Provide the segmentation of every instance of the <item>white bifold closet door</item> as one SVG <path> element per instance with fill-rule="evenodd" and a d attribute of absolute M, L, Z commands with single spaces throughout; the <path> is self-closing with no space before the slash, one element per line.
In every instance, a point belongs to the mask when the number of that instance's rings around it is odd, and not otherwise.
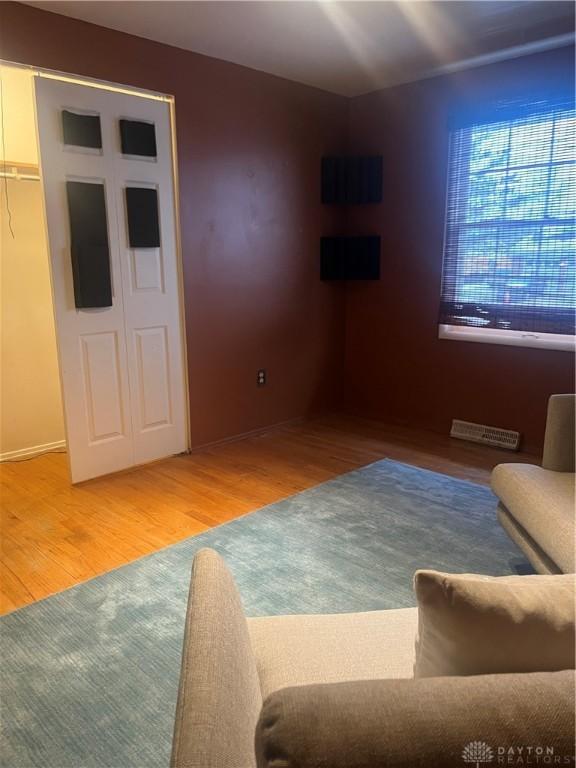
<path fill-rule="evenodd" d="M 48 232 L 57 338 L 72 482 L 77 482 L 185 451 L 188 444 L 187 405 L 182 320 L 177 249 L 170 110 L 168 102 L 39 76 L 35 80 L 39 143 Z M 105 306 L 78 306 L 72 257 L 70 182 L 99 185 L 107 229 L 111 295 Z M 143 248 L 129 237 L 127 189 L 156 190 L 159 242 Z M 121 121 L 131 121 L 137 125 L 153 126 L 157 154 L 127 154 L 121 140 Z M 100 148 L 64 132 L 63 113 L 73 122 L 82 117 L 99 118 L 88 122 L 100 125 Z M 88 231 L 92 218 L 85 216 Z"/>

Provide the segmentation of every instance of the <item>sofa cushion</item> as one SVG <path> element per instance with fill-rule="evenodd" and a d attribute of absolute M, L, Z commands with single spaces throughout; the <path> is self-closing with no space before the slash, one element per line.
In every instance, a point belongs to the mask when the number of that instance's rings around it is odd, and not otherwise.
<path fill-rule="evenodd" d="M 557 394 L 550 397 L 547 411 L 546 428 L 542 461 L 542 466 L 546 469 L 564 472 L 575 472 L 575 428 L 576 394 Z"/>
<path fill-rule="evenodd" d="M 575 642 L 574 576 L 570 575 L 549 575 L 493 577 L 467 574 L 447 574 L 434 571 L 418 571 L 415 576 L 415 590 L 418 602 L 419 621 L 414 673 L 415 677 L 546 671 L 551 671 L 574 668 Z"/>
<path fill-rule="evenodd" d="M 492 488 L 506 508 L 551 559 L 566 573 L 572 573 L 576 570 L 574 541 L 575 527 L 575 475 L 571 473 L 556 472 L 532 465 L 514 464 L 500 464 L 492 472 Z"/>
<path fill-rule="evenodd" d="M 555 752 L 552 757 L 548 754 L 542 763 L 571 765 L 574 748 L 574 678 L 571 672 L 544 673 L 407 680 L 384 680 L 295 687 L 274 692 L 264 703 L 256 731 L 257 764 L 259 768 L 380 768 L 448 768 L 467 764 L 502 763 L 515 765 L 540 762 L 535 753 L 528 757 L 528 749 L 544 747 Z M 475 749 L 478 760 L 472 759 Z"/>
<path fill-rule="evenodd" d="M 524 553 L 538 574 L 560 574 L 563 572 L 556 563 L 543 551 L 539 545 L 527 532 L 511 514 L 500 501 L 497 508 L 497 517 L 503 528 Z"/>
<path fill-rule="evenodd" d="M 409 608 L 351 614 L 311 615 L 294 615 L 248 619 L 248 626 L 259 675 L 263 698 L 272 692 L 284 687 L 362 679 L 412 677 L 414 661 L 414 646 L 417 624 L 417 608 Z"/>
<path fill-rule="evenodd" d="M 262 704 L 258 676 L 240 595 L 232 577 L 222 558 L 214 550 L 202 549 L 194 557 L 186 622 L 180 684 L 176 713 L 171 768 L 251 768 L 255 765 L 254 748 L 254 731 Z"/>

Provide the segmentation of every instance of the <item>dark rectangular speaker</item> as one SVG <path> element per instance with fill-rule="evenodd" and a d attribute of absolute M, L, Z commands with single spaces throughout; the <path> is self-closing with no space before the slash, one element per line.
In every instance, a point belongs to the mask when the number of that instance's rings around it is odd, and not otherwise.
<path fill-rule="evenodd" d="M 120 119 L 119 123 L 122 153 L 128 155 L 147 157 L 157 157 L 157 152 L 155 129 L 155 124 L 134 120 Z"/>
<path fill-rule="evenodd" d="M 160 235 L 158 211 L 158 201 L 157 190 L 153 188 L 127 187 L 125 190 L 129 240 L 130 248 L 155 248 L 160 246 Z"/>
<path fill-rule="evenodd" d="M 96 149 L 102 149 L 102 141 L 100 119 L 99 115 L 88 115 L 76 113 L 66 110 L 62 110 L 61 116 L 62 120 L 63 138 L 64 144 L 74 146 Z"/>
<path fill-rule="evenodd" d="M 112 295 L 107 221 L 104 185 L 70 181 L 66 183 L 70 225 L 70 237 L 75 303 L 76 308 L 112 307 Z"/>
<path fill-rule="evenodd" d="M 356 236 L 352 237 L 321 237 L 321 280 L 378 280 L 380 276 L 380 236 Z"/>
<path fill-rule="evenodd" d="M 381 156 L 370 156 L 366 157 L 326 157 L 322 159 L 321 178 L 321 198 L 323 204 L 367 204 L 380 203 L 382 199 L 383 177 L 383 164 Z"/>

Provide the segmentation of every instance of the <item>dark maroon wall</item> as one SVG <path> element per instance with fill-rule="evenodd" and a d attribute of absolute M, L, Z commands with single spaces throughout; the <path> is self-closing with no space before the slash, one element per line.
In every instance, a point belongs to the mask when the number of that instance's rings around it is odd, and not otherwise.
<path fill-rule="evenodd" d="M 318 239 L 338 224 L 338 212 L 322 208 L 319 202 L 319 172 L 321 155 L 343 151 L 347 137 L 347 99 L 242 67 L 18 4 L 0 3 L 0 58 L 174 94 L 176 110 L 192 437 L 195 446 L 335 406 L 339 401 L 344 349 L 344 298 L 342 287 L 323 284 L 318 280 Z M 268 370 L 268 386 L 256 388 L 256 370 L 264 367 Z"/>
<path fill-rule="evenodd" d="M 181 219 L 193 445 L 201 444 L 340 405 L 345 354 L 345 407 L 360 414 L 446 432 L 453 417 L 518 429 L 525 435 L 525 448 L 537 452 L 541 446 L 547 396 L 573 388 L 571 356 L 567 353 L 438 340 L 437 323 L 441 270 L 449 113 L 463 102 L 527 92 L 572 76 L 573 50 L 566 48 L 373 93 L 351 101 L 249 69 L 13 3 L 0 3 L 0 54 L 2 58 L 170 93 L 176 97 Z M 343 229 L 344 211 L 319 206 L 319 167 L 322 154 L 343 152 L 349 139 L 355 151 L 384 154 L 385 196 L 383 205 L 352 209 L 346 213 L 350 232 L 383 235 L 382 281 L 349 285 L 344 296 L 342 286 L 322 284 L 318 278 L 318 237 Z M 256 369 L 268 368 L 269 386 L 256 389 Z"/>
<path fill-rule="evenodd" d="M 351 210 L 348 226 L 357 234 L 379 233 L 382 237 L 382 277 L 380 282 L 350 285 L 347 291 L 346 322 L 346 400 L 349 410 L 388 421 L 416 425 L 446 433 L 453 417 L 522 431 L 526 450 L 537 452 L 541 449 L 547 398 L 552 393 L 573 391 L 573 370 L 571 353 L 437 339 L 441 276 L 448 141 L 447 118 L 466 101 L 474 102 L 537 92 L 573 78 L 573 49 L 569 47 L 372 93 L 351 101 L 351 143 L 356 153 L 378 153 L 384 156 L 384 203 Z"/>

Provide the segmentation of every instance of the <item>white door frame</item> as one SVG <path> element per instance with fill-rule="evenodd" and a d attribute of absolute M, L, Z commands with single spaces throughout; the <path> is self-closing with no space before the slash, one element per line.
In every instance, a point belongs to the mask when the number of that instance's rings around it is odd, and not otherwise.
<path fill-rule="evenodd" d="M 190 450 L 191 437 L 190 420 L 189 382 L 185 317 L 185 302 L 180 217 L 180 204 L 175 117 L 175 98 L 171 95 L 116 83 L 23 64 L 0 59 L 0 64 L 30 71 L 33 75 L 33 89 L 35 94 L 36 78 L 46 78 L 140 97 L 146 99 L 166 102 L 169 108 L 172 168 L 172 175 L 174 199 L 175 255 L 176 259 L 179 301 L 179 318 L 182 348 L 184 397 L 186 420 L 186 449 Z M 55 316 L 56 338 L 61 389 L 64 393 L 64 384 L 60 368 L 60 349 L 58 325 Z M 42 196 L 43 219 L 46 242 L 49 243 L 48 229 L 44 197 Z M 52 305 L 54 313 L 54 287 L 51 261 L 49 259 Z M 64 423 L 68 450 L 69 452 L 68 427 L 64 413 Z M 36 117 L 37 146 L 40 147 L 37 116 Z M 71 474 L 70 456 L 67 451 L 68 470 Z M 34 97 L 34 109 L 36 109 L 36 101 Z M 40 169 L 41 182 L 43 185 L 42 174 Z"/>

